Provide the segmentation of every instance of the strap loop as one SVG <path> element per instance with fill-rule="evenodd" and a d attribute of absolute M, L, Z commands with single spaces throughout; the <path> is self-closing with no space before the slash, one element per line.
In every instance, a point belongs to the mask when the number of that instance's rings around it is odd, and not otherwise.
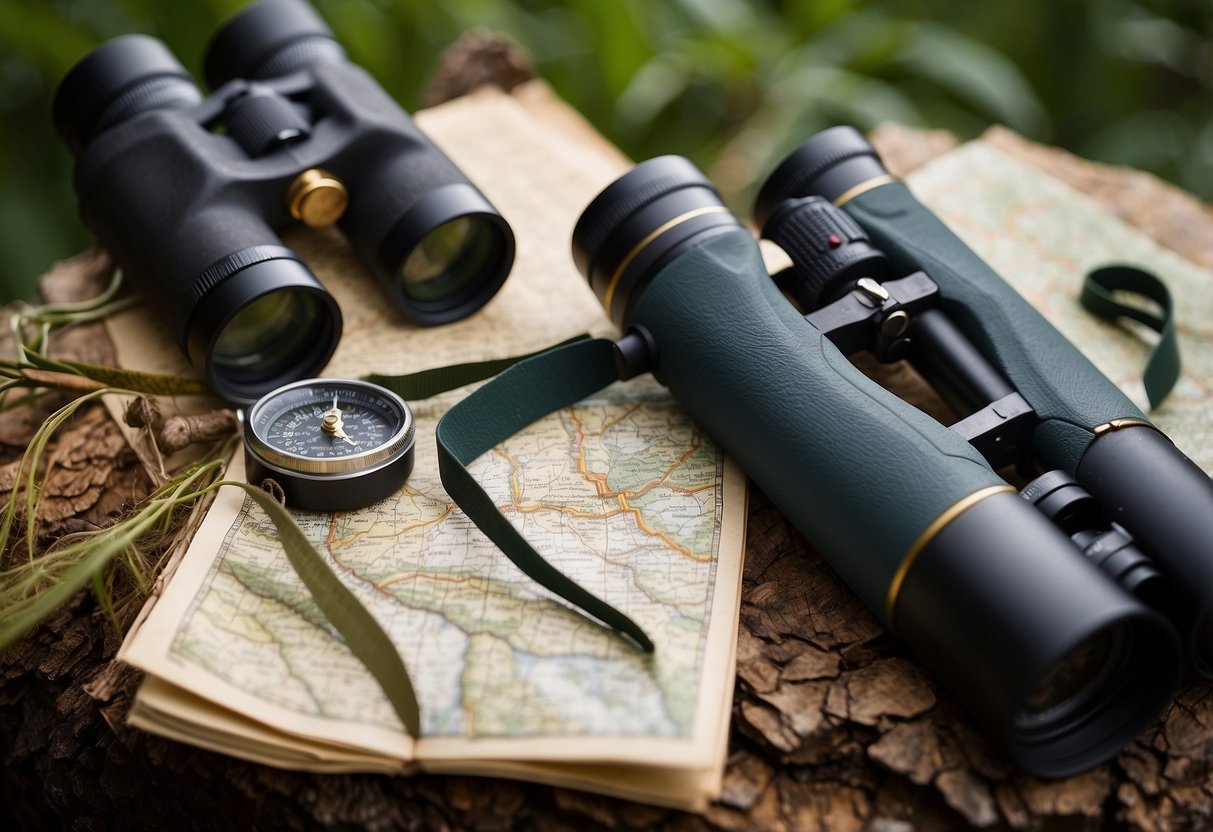
<path fill-rule="evenodd" d="M 1181 361 L 1174 319 L 1173 303 L 1166 285 L 1156 276 L 1138 268 L 1125 265 L 1113 265 L 1096 269 L 1086 276 L 1080 298 L 1082 306 L 1101 319 L 1111 321 L 1121 317 L 1137 321 L 1159 333 L 1160 337 L 1147 362 L 1143 375 L 1144 386 L 1152 409 L 1157 408 L 1171 391 L 1180 376 Z M 1117 300 L 1114 293 L 1119 291 L 1136 294 L 1156 303 L 1162 311 L 1162 315 Z"/>

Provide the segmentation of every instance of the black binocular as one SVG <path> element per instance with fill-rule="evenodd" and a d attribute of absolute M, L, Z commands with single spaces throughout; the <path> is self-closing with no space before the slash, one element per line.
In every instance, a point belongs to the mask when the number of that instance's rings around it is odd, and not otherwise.
<path fill-rule="evenodd" d="M 1067 340 L 888 173 L 873 148 L 851 128 L 835 128 L 813 137 L 779 166 L 761 189 L 755 215 L 764 235 L 785 249 L 794 266 L 771 279 L 756 242 L 697 168 L 679 156 L 645 161 L 604 190 L 586 209 L 574 230 L 573 258 L 624 337 L 616 346 L 621 377 L 650 370 L 737 461 L 877 615 L 947 684 L 1025 769 L 1047 777 L 1076 773 L 1111 757 L 1153 720 L 1172 695 L 1183 665 L 1182 632 L 1191 664 L 1206 675 L 1213 664 L 1213 483 Z M 863 350 L 883 361 L 907 360 L 964 418 L 947 427 L 878 385 L 847 359 Z M 1019 492 L 995 471 L 1013 464 L 1038 476 Z"/>
<path fill-rule="evenodd" d="M 302 0 L 263 0 L 238 14 L 215 35 L 205 54 L 205 80 L 214 93 L 204 98 L 187 72 L 160 41 L 139 34 L 120 37 L 104 44 L 82 59 L 63 80 L 53 101 L 56 126 L 76 156 L 75 186 L 85 222 L 155 310 L 215 392 L 232 402 L 247 403 L 281 384 L 317 374 L 335 350 L 341 331 L 340 309 L 303 262 L 278 239 L 277 232 L 294 223 L 340 227 L 405 319 L 423 325 L 458 320 L 483 306 L 504 283 L 513 261 L 514 240 L 511 228 L 491 204 L 364 70 L 351 63 L 325 23 Z"/>

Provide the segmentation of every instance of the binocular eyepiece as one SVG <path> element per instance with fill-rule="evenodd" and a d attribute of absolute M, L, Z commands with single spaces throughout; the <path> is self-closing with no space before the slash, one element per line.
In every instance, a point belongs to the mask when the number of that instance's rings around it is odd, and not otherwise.
<path fill-rule="evenodd" d="M 689 160 L 679 156 L 665 156 L 646 161 L 608 187 L 585 209 L 574 229 L 572 246 L 575 265 L 586 277 L 610 318 L 621 330 L 625 328 L 631 301 L 641 293 L 650 278 L 687 248 L 721 233 L 741 229 L 741 223 L 722 202 L 714 186 Z"/>
<path fill-rule="evenodd" d="M 1091 506 L 1092 496 L 1068 478 L 1041 480 L 1038 491 L 1022 497 L 995 472 L 979 447 L 1017 462 L 1033 450 L 1030 423 L 1039 418 L 1013 385 L 947 318 L 947 299 L 902 249 L 891 251 L 871 228 L 829 204 L 892 181 L 870 147 L 835 141 L 837 134 L 791 156 L 762 188 L 757 216 L 793 255 L 794 272 L 781 278 L 810 315 L 797 311 L 767 272 L 755 240 L 727 208 L 706 178 L 686 159 L 665 156 L 642 163 L 602 191 L 583 212 L 573 234 L 573 258 L 620 331 L 643 334 L 647 365 L 809 540 L 876 614 L 950 687 L 1025 769 L 1044 776 L 1062 776 L 1090 768 L 1114 755 L 1155 718 L 1172 693 L 1181 665 L 1173 624 L 1142 600 L 1165 605 L 1170 597 L 1159 591 L 1159 574 L 1119 528 Z M 950 368 L 969 401 L 998 404 L 949 429 L 866 378 L 845 356 L 864 347 L 891 359 L 918 356 L 912 337 L 949 354 L 930 366 Z M 955 337 L 966 346 L 953 355 Z"/>
<path fill-rule="evenodd" d="M 351 63 L 325 23 L 302 0 L 263 0 L 235 16 L 213 37 L 203 64 L 212 95 L 205 99 L 187 72 L 160 41 L 139 34 L 115 38 L 83 58 L 64 78 L 54 98 L 55 126 L 77 157 L 75 184 L 84 220 L 167 324 L 215 392 L 233 402 L 249 402 L 283 383 L 317 374 L 335 350 L 341 331 L 341 311 L 304 263 L 279 241 L 276 233 L 293 224 L 339 225 L 406 321 L 435 325 L 465 317 L 481 307 L 502 287 L 514 259 L 514 238 L 508 222 L 365 72 Z"/>

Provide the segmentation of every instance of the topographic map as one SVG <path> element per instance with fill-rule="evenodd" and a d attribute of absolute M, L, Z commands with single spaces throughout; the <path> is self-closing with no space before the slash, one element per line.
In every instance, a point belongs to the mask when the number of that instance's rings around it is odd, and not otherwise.
<path fill-rule="evenodd" d="M 415 476 L 401 493 L 365 511 L 345 514 L 297 514 L 308 536 L 390 634 L 410 669 L 423 714 L 423 733 L 428 736 L 689 735 L 706 637 L 718 542 L 724 456 L 673 403 L 606 402 L 584 404 L 557 413 L 478 460 L 471 470 L 505 513 L 564 573 L 630 614 L 660 646 L 651 659 L 553 599 L 509 562 L 451 503 L 437 482 Z M 301 713 L 397 729 L 398 721 L 372 678 L 332 632 L 290 568 L 267 519 L 248 501 L 224 537 L 221 554 L 200 586 L 171 644 L 171 654 L 262 700 Z"/>

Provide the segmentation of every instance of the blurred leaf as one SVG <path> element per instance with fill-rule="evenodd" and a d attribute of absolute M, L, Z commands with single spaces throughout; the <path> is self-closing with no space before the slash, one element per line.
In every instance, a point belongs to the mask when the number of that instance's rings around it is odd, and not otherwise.
<path fill-rule="evenodd" d="M 682 57 L 674 53 L 663 53 L 656 56 L 635 73 L 627 87 L 619 95 L 616 102 L 616 122 L 626 131 L 633 133 L 648 126 L 666 105 L 686 91 L 690 78 L 690 67 Z"/>
<path fill-rule="evenodd" d="M 1140 8 L 1133 8 L 1129 14 L 1104 18 L 1100 30 L 1105 39 L 1109 53 L 1129 60 L 1161 66 L 1180 74 L 1199 79 L 1208 76 L 1209 49 L 1199 33 L 1186 28 L 1175 21 Z"/>
<path fill-rule="evenodd" d="M 728 34 L 737 39 L 741 30 L 750 28 L 753 18 L 755 5 L 738 0 L 677 0 L 679 6 L 686 10 L 693 19 L 717 31 Z"/>
<path fill-rule="evenodd" d="M 56 78 L 94 46 L 98 39 L 89 30 L 71 18 L 60 15 L 52 4 L 21 2 L 17 0 L 0 0 L 0 43 L 8 50 L 17 50 L 35 59 L 44 71 Z"/>
<path fill-rule="evenodd" d="M 1145 168 L 1158 168 L 1171 163 L 1184 154 L 1192 142 L 1191 128 L 1179 114 L 1165 111 L 1145 111 L 1129 115 L 1110 124 L 1092 136 L 1087 145 L 1088 150 L 1109 162 Z"/>
<path fill-rule="evenodd" d="M 634 2 L 603 3 L 592 0 L 581 0 L 574 5 L 590 22 L 591 47 L 597 54 L 600 70 L 608 91 L 613 96 L 617 96 L 624 90 L 634 74 L 647 60 L 649 55 L 644 34 L 638 26 L 633 10 L 635 6 Z"/>
<path fill-rule="evenodd" d="M 861 129 L 867 130 L 884 121 L 896 121 L 912 125 L 920 123 L 921 117 L 917 107 L 899 89 L 897 85 L 832 66 L 801 66 L 772 85 L 768 98 L 783 107 L 792 107 L 804 110 L 815 110 L 838 121 L 853 124 Z"/>
<path fill-rule="evenodd" d="M 1213 116 L 1207 116 L 1190 143 L 1191 152 L 1184 152 L 1179 161 L 1179 180 L 1183 186 L 1196 193 L 1213 194 Z"/>
<path fill-rule="evenodd" d="M 904 47 L 895 60 L 917 75 L 930 79 L 979 111 L 996 119 L 1016 130 L 1031 135 L 1040 135 L 1047 129 L 1049 120 L 1044 108 L 1019 71 L 1008 59 L 995 50 L 952 30 L 933 23 L 916 23 L 909 29 Z"/>
<path fill-rule="evenodd" d="M 813 31 L 835 21 L 844 15 L 853 12 L 862 4 L 862 0 L 814 0 L 814 2 L 797 2 L 797 0 L 788 0 L 783 5 L 783 16 L 793 22 L 799 23 L 798 29 L 802 32 Z"/>

